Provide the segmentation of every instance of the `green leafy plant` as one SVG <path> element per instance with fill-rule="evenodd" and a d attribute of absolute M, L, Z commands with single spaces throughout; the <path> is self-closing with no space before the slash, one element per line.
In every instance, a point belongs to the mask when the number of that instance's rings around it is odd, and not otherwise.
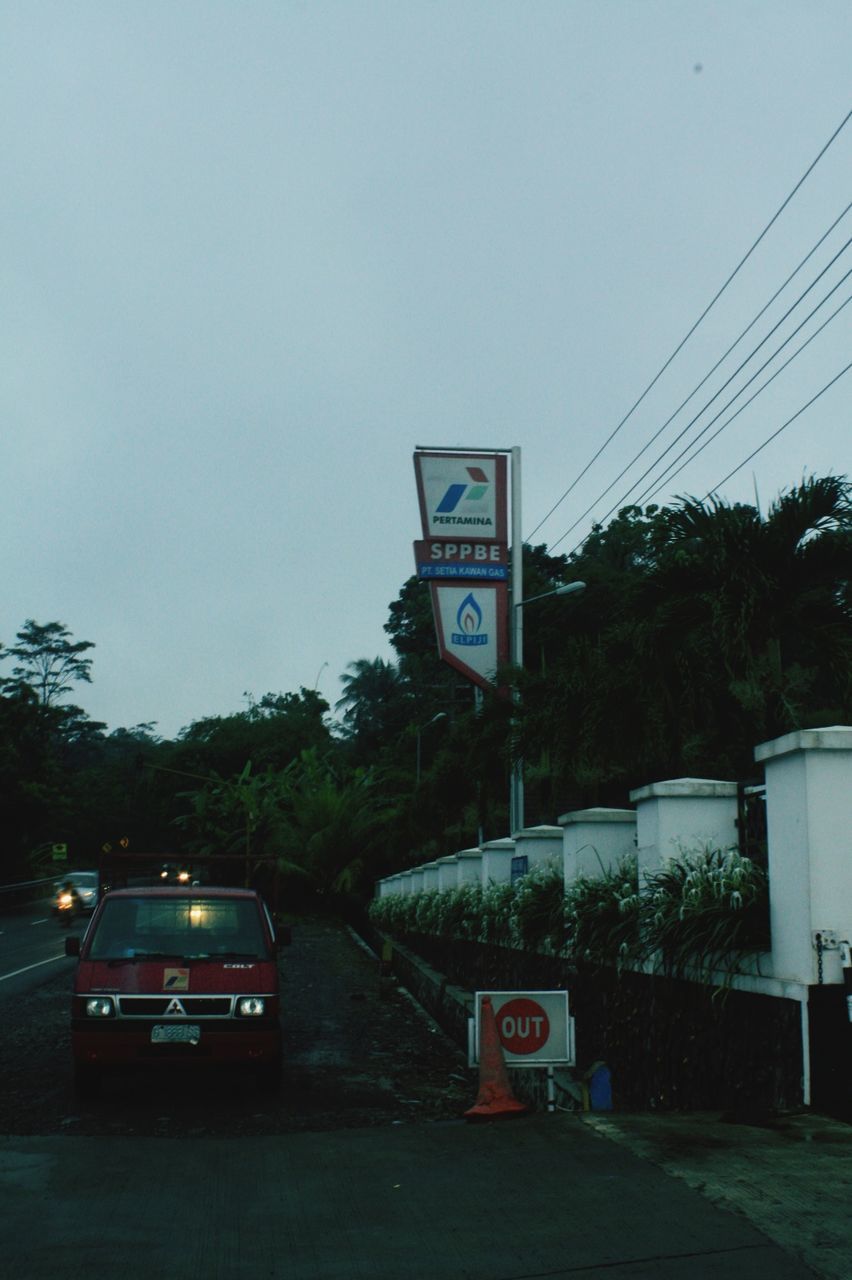
<path fill-rule="evenodd" d="M 597 876 L 580 876 L 567 887 L 564 904 L 565 933 L 569 954 L 575 963 L 596 967 L 612 965 L 620 968 L 641 958 L 642 942 L 640 931 L 641 903 L 639 892 L 637 858 L 631 854 Z"/>
<path fill-rule="evenodd" d="M 440 930 L 439 926 L 441 909 L 441 894 L 434 890 L 420 892 L 415 896 L 417 900 L 414 906 L 413 926 L 417 933 L 431 935 L 440 935 Z"/>
<path fill-rule="evenodd" d="M 729 986 L 733 975 L 746 957 L 769 947 L 769 906 L 767 877 L 760 867 L 734 849 L 723 850 L 708 848 L 693 852 L 682 852 L 648 878 L 641 909 L 647 946 L 656 953 L 663 971 L 673 976 L 697 976 L 706 980 L 714 971 L 723 974 L 722 986 Z"/>
<path fill-rule="evenodd" d="M 487 944 L 506 946 L 514 946 L 516 939 L 512 910 L 515 891 L 513 885 L 506 883 L 486 885 L 482 894 L 482 913 L 479 940 Z"/>
<path fill-rule="evenodd" d="M 566 940 L 565 916 L 564 912 L 565 892 L 562 867 L 555 862 L 536 865 L 516 883 L 511 906 L 511 913 L 515 934 L 520 945 L 525 949 L 560 955 Z"/>
<path fill-rule="evenodd" d="M 451 890 L 389 896 L 373 903 L 369 915 L 376 926 L 398 936 L 417 933 L 566 956 L 576 965 L 594 968 L 633 968 L 649 961 L 669 976 L 685 976 L 707 981 L 721 972 L 724 988 L 745 959 L 769 945 L 767 879 L 760 867 L 734 849 L 724 851 L 707 848 L 673 857 L 640 888 L 636 855 L 630 855 L 597 876 L 581 876 L 565 888 L 560 867 L 554 863 L 536 867 L 514 884 L 466 885 Z"/>
<path fill-rule="evenodd" d="M 440 935 L 450 940 L 478 940 L 481 931 L 483 914 L 483 891 L 481 885 L 470 883 L 438 895 L 440 899 L 440 914 L 438 923 Z"/>

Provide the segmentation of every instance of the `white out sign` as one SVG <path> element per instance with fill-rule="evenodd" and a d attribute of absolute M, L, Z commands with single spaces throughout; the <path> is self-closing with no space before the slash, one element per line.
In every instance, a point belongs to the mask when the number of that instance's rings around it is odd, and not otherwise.
<path fill-rule="evenodd" d="M 489 996 L 494 1011 L 497 1029 L 506 1064 L 513 1067 L 567 1064 L 574 1062 L 573 1021 L 569 1016 L 567 990 L 527 992 L 476 992 L 475 1007 L 472 1065 L 478 1063 L 481 1040 L 481 1013 L 483 997 Z"/>

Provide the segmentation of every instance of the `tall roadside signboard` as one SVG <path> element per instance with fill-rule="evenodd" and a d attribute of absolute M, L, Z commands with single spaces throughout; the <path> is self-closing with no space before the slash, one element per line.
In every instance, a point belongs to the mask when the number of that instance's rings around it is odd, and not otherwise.
<path fill-rule="evenodd" d="M 414 461 L 423 537 L 413 544 L 418 577 L 429 583 L 440 657 L 480 688 L 495 686 L 498 667 L 509 661 L 508 592 L 509 576 L 507 474 L 506 451 L 483 452 L 454 449 L 416 449 Z"/>

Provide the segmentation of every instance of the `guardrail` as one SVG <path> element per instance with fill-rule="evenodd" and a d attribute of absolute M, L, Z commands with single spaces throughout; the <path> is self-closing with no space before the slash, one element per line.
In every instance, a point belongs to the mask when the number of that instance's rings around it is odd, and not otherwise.
<path fill-rule="evenodd" d="M 0 911 L 10 911 L 30 905 L 49 895 L 47 890 L 55 885 L 57 876 L 4 885 L 0 885 Z"/>

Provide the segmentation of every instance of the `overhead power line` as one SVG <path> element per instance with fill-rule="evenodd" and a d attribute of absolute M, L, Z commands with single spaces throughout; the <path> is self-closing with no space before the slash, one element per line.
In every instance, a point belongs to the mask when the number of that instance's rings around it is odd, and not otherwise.
<path fill-rule="evenodd" d="M 700 501 L 704 502 L 716 492 L 723 485 L 747 465 L 765 448 L 804 413 L 847 373 L 852 369 L 852 362 L 849 362 L 839 373 L 826 384 L 777 429 L 773 432 L 754 450 L 745 458 L 720 481 L 709 490 Z M 572 555 L 579 550 L 587 539 L 583 538 L 572 550 L 569 554 Z M 841 305 L 836 314 L 852 301 L 852 296 Z M 760 393 L 755 393 L 753 399 Z M 809 344 L 805 343 L 801 349 Z M 813 337 L 818 336 L 814 333 Z M 735 413 L 734 417 L 739 416 Z"/>
<path fill-rule="evenodd" d="M 684 454 L 696 444 L 700 436 L 690 443 L 682 453 L 670 465 L 663 474 L 655 479 L 652 483 L 636 500 L 637 505 L 652 500 L 663 487 L 668 485 L 688 466 L 771 384 L 823 331 L 852 301 L 851 294 L 788 359 L 770 377 L 750 398 L 707 439 L 677 468 L 677 463 Z"/>
<path fill-rule="evenodd" d="M 589 461 L 543 518 L 527 536 L 527 540 L 531 539 L 580 482 L 644 400 L 663 375 L 760 244 L 841 132 L 852 116 L 852 108 L 837 127 L 772 217 L 686 334 L 635 402 Z"/>
<path fill-rule="evenodd" d="M 851 360 L 838 374 L 767 438 L 720 481 L 705 494 L 702 502 L 706 500 L 744 467 L 822 396 L 852 368 Z"/>
<path fill-rule="evenodd" d="M 631 483 L 619 499 L 600 519 L 605 520 L 627 502 L 634 490 L 642 484 L 663 459 L 692 428 L 706 411 L 730 385 L 733 381 L 838 260 L 852 242 L 851 236 L 829 262 L 711 397 L 637 479 Z M 852 273 L 850 269 L 761 366 L 722 408 L 706 427 L 705 431 L 718 419 L 792 339 Z M 631 468 L 648 446 L 646 445 L 622 470 L 616 478 L 550 547 L 551 552 L 573 531 L 598 503 Z M 649 444 L 660 435 L 661 428 Z"/>
<path fill-rule="evenodd" d="M 703 378 L 662 425 L 639 450 L 609 485 L 603 490 L 560 538 L 560 543 L 596 507 L 640 459 L 719 368 L 819 248 L 852 208 L 851 201 L 755 316 Z M 668 448 L 673 447 L 681 437 L 677 437 Z M 712 401 L 703 407 L 707 409 Z"/>

